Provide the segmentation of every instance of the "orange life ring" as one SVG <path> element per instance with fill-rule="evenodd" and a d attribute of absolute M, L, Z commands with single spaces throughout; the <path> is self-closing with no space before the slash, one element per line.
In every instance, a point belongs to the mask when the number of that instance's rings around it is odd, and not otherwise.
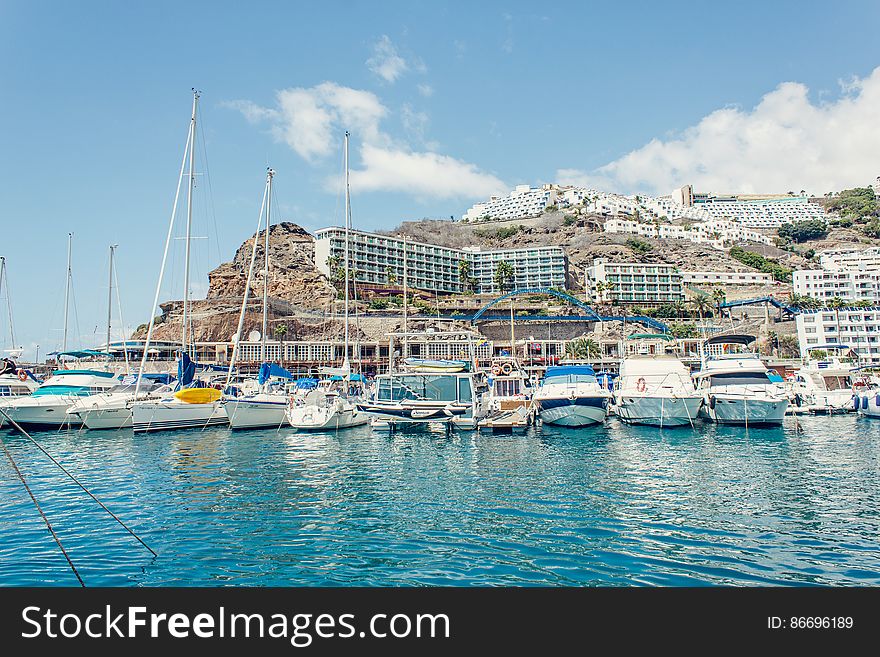
<path fill-rule="evenodd" d="M 28 375 L 26 371 L 22 369 L 21 368 L 18 372 L 17 376 L 19 380 L 23 382 L 27 381 L 28 377 Z"/>
<path fill-rule="evenodd" d="M 645 392 L 646 388 L 646 380 L 642 377 L 641 377 L 637 380 L 637 384 L 636 386 L 638 391 L 641 392 Z"/>
<path fill-rule="evenodd" d="M 493 375 L 497 376 L 500 375 L 501 371 L 501 367 L 497 365 L 496 365 L 494 366 L 493 366 L 491 371 Z"/>
<path fill-rule="evenodd" d="M 512 367 L 511 363 L 504 363 L 501 367 L 501 372 L 506 375 L 509 375 L 512 371 Z"/>

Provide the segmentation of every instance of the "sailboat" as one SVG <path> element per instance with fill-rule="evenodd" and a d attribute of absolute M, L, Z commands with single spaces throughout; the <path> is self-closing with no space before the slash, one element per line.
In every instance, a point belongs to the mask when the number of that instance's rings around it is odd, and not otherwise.
<path fill-rule="evenodd" d="M 198 367 L 189 356 L 190 347 L 189 338 L 191 315 L 189 294 L 193 195 L 195 179 L 194 163 L 195 157 L 196 124 L 199 93 L 193 89 L 193 101 L 189 132 L 178 182 L 178 187 L 165 246 L 165 252 L 153 304 L 150 314 L 152 318 L 149 325 L 140 372 L 144 372 L 155 320 L 153 311 L 157 305 L 169 247 L 172 236 L 183 171 L 188 157 L 188 181 L 184 285 L 182 320 L 183 327 L 178 372 L 177 390 L 172 394 L 156 399 L 137 399 L 131 403 L 132 426 L 135 433 L 211 426 L 228 424 L 227 414 L 220 401 L 221 393 L 219 389 L 208 387 L 194 376 Z M 139 373 L 136 388 L 136 397 L 140 392 L 140 386 L 143 376 Z"/>
<path fill-rule="evenodd" d="M 11 344 L 9 349 L 4 350 L 7 355 L 0 360 L 0 400 L 8 400 L 12 398 L 31 394 L 38 387 L 39 382 L 31 372 L 16 365 L 15 360 L 20 358 L 24 350 L 16 345 L 11 298 L 9 290 L 9 283 L 5 257 L 0 256 L 0 291 L 5 281 L 6 287 L 7 310 Z"/>
<path fill-rule="evenodd" d="M 263 318 L 261 340 L 261 365 L 258 381 L 259 388 L 252 392 L 238 392 L 236 388 L 231 388 L 229 384 L 238 353 L 240 337 L 242 333 L 251 281 L 253 274 L 260 229 L 262 225 L 263 209 L 262 206 L 253 244 L 250 265 L 246 282 L 232 356 L 229 365 L 226 387 L 227 391 L 236 390 L 237 394 L 226 394 L 222 400 L 231 428 L 236 429 L 263 428 L 277 428 L 285 423 L 288 404 L 288 397 L 283 388 L 278 389 L 278 381 L 282 379 L 291 380 L 295 378 L 293 374 L 276 364 L 267 362 L 266 344 L 268 327 L 269 236 L 271 213 L 272 183 L 275 172 L 270 168 L 267 173 L 266 187 L 263 202 L 266 212 L 266 224 L 264 252 Z"/>
<path fill-rule="evenodd" d="M 370 421 L 370 416 L 359 410 L 357 405 L 351 397 L 353 377 L 349 358 L 349 258 L 349 234 L 351 227 L 351 214 L 349 172 L 349 134 L 347 130 L 344 137 L 345 199 L 344 305 L 344 353 L 342 368 L 324 368 L 323 374 L 339 377 L 341 385 L 328 391 L 316 390 L 308 394 L 303 405 L 288 408 L 287 417 L 290 425 L 297 429 L 309 430 L 340 429 L 363 425 Z"/>
<path fill-rule="evenodd" d="M 78 358 L 83 357 L 92 358 L 97 352 L 85 351 L 67 352 L 68 341 L 69 305 L 72 277 L 72 245 L 73 233 L 68 233 L 67 272 L 65 295 L 64 327 L 62 351 L 57 353 L 59 368 L 44 382 L 29 395 L 8 398 L 1 403 L 5 413 L 21 425 L 44 428 L 53 428 L 77 426 L 81 424 L 78 418 L 67 414 L 68 408 L 81 398 L 91 396 L 112 388 L 118 382 L 114 373 L 89 369 L 65 368 L 61 360 L 62 356 Z M 0 416 L 0 427 L 6 418 Z"/>

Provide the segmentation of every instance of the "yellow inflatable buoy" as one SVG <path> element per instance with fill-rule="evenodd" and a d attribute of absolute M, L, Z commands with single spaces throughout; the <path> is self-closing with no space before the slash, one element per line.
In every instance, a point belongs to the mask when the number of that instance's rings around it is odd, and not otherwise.
<path fill-rule="evenodd" d="M 222 394 L 221 391 L 213 388 L 187 388 L 174 393 L 176 398 L 186 403 L 197 404 L 210 403 L 219 400 Z"/>

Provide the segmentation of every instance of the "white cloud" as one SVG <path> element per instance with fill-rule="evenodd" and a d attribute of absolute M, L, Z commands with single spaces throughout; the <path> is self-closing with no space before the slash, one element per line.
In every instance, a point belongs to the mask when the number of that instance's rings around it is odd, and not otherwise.
<path fill-rule="evenodd" d="M 508 54 L 512 54 L 514 47 L 513 24 L 513 17 L 508 13 L 504 13 L 502 17 L 504 21 L 505 31 L 505 37 L 501 46 L 502 51 Z"/>
<path fill-rule="evenodd" d="M 290 88 L 276 92 L 277 109 L 263 108 L 249 101 L 232 101 L 224 104 L 239 111 L 252 123 L 270 122 L 272 134 L 278 140 L 286 143 L 308 162 L 328 155 L 338 149 L 340 125 L 358 133 L 361 139 L 382 142 L 379 123 L 388 112 L 376 95 L 370 92 L 343 87 L 332 82 L 325 82 L 310 88 Z"/>
<path fill-rule="evenodd" d="M 393 191 L 406 193 L 423 198 L 482 198 L 505 191 L 508 187 L 495 176 L 479 170 L 475 165 L 447 156 L 431 152 L 412 152 L 396 149 L 386 149 L 364 143 L 361 152 L 363 169 L 351 171 L 351 188 L 361 191 Z"/>
<path fill-rule="evenodd" d="M 787 81 L 763 97 L 754 109 L 724 108 L 714 111 L 670 140 L 657 139 L 596 170 L 559 169 L 556 178 L 561 183 L 582 185 L 622 192 L 666 193 L 685 184 L 693 184 L 698 190 L 741 193 L 798 191 L 802 189 L 817 194 L 849 187 L 869 184 L 880 172 L 880 131 L 877 119 L 880 102 L 880 70 L 880 66 L 864 79 L 855 78 L 841 83 L 843 95 L 831 102 L 810 102 L 806 85 Z"/>
<path fill-rule="evenodd" d="M 374 73 L 389 83 L 393 83 L 404 73 L 410 68 L 405 59 L 399 55 L 396 47 L 387 35 L 383 35 L 373 46 L 373 55 L 366 62 L 367 67 Z M 425 67 L 421 63 L 420 67 Z"/>
<path fill-rule="evenodd" d="M 482 198 L 505 190 L 506 186 L 500 179 L 479 169 L 476 165 L 435 152 L 437 143 L 425 139 L 430 120 L 428 114 L 416 110 L 408 103 L 401 107 L 400 118 L 407 140 L 394 139 L 381 129 L 381 122 L 389 113 L 376 95 L 370 92 L 341 86 L 330 81 L 310 88 L 291 88 L 276 92 L 276 108 L 261 107 L 249 101 L 226 102 L 226 106 L 241 112 L 252 123 L 269 123 L 272 135 L 314 165 L 327 156 L 338 152 L 342 131 L 350 128 L 361 157 L 360 168 L 351 171 L 352 190 L 361 191 L 391 191 L 409 193 L 420 198 Z M 338 190 L 338 179 L 327 180 L 327 190 Z M 424 152 L 415 151 L 410 143 L 416 143 Z"/>
<path fill-rule="evenodd" d="M 434 90 L 432 86 L 428 84 L 418 84 L 417 89 L 420 95 L 424 97 L 429 97 L 434 94 Z"/>

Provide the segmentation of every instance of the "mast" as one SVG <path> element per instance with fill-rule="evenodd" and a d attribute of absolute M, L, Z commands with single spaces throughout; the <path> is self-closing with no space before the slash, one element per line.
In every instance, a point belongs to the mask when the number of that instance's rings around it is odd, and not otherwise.
<path fill-rule="evenodd" d="M 65 297 L 64 312 L 64 326 L 63 333 L 62 352 L 67 351 L 68 330 L 69 310 L 69 301 L 72 273 L 71 267 L 72 243 L 73 233 L 68 233 L 67 273 Z"/>
<path fill-rule="evenodd" d="M 275 171 L 268 167 L 267 174 L 266 219 L 266 227 L 264 247 L 264 254 L 265 258 L 264 269 L 263 304 L 261 354 L 261 362 L 266 362 L 267 357 L 266 348 L 268 325 L 268 295 L 269 273 L 269 240 L 271 202 L 272 182 Z"/>
<path fill-rule="evenodd" d="M 109 264 L 108 277 L 109 275 L 108 292 L 107 331 L 106 351 L 109 357 L 110 351 L 111 329 L 112 310 L 113 290 L 114 256 L 115 250 L 118 245 L 110 245 L 109 250 Z"/>
<path fill-rule="evenodd" d="M 144 344 L 143 351 L 135 387 L 135 398 L 137 398 L 142 378 L 146 365 L 156 318 L 155 311 L 159 303 L 159 299 L 170 246 L 172 240 L 182 182 L 188 154 L 192 146 L 192 131 L 191 126 L 188 131 L 186 143 L 180 166 L 175 194 L 163 252 L 163 256 L 153 300 L 149 313 L 150 319 Z"/>
<path fill-rule="evenodd" d="M 350 203 L 349 168 L 349 141 L 350 133 L 346 129 L 344 137 L 344 168 L 345 172 L 344 176 L 345 196 L 345 235 L 344 258 L 344 337 L 343 369 L 350 369 L 348 353 L 349 347 L 349 253 L 351 208 Z"/>
<path fill-rule="evenodd" d="M 0 290 L 2 290 L 4 278 L 6 282 L 6 288 L 7 310 L 10 330 L 11 346 L 14 349 L 16 345 L 14 330 L 14 326 L 11 301 L 9 288 L 8 275 L 6 268 L 6 259 L 4 256 L 0 256 Z"/>
<path fill-rule="evenodd" d="M 407 249 L 406 236 L 404 233 L 403 238 L 403 266 L 404 270 L 403 283 L 404 290 L 403 299 L 403 341 L 402 358 L 405 359 L 408 355 L 408 330 L 407 326 L 408 314 L 408 284 Z"/>
<path fill-rule="evenodd" d="M 195 178 L 194 169 L 194 162 L 197 106 L 200 93 L 193 89 L 193 102 L 190 127 L 189 174 L 189 181 L 187 201 L 187 217 L 185 247 L 185 258 L 184 291 L 182 323 L 183 327 L 182 336 L 182 351 L 187 354 L 187 335 L 189 315 L 189 299 L 191 236 L 193 195 Z"/>

